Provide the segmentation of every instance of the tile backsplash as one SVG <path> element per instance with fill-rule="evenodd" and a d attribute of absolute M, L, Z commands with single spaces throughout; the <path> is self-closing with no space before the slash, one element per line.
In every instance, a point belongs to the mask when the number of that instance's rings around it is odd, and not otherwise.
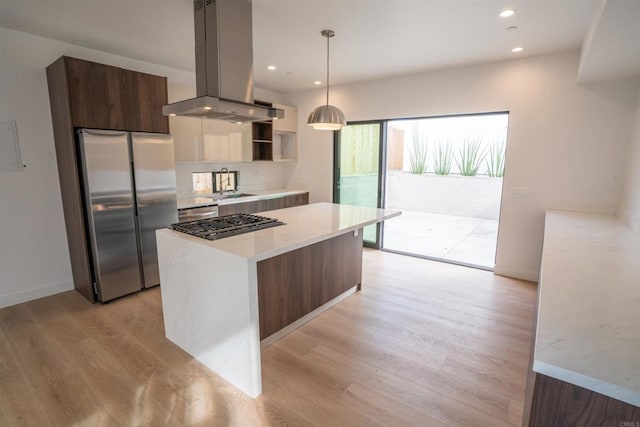
<path fill-rule="evenodd" d="M 245 192 L 274 189 L 280 189 L 285 188 L 287 179 L 293 167 L 293 163 L 263 162 L 244 162 L 240 163 L 226 162 L 176 162 L 176 180 L 178 197 L 187 197 L 192 195 L 194 191 L 193 186 L 193 172 L 218 172 L 221 168 L 226 167 L 230 171 L 238 171 L 238 191 Z"/>

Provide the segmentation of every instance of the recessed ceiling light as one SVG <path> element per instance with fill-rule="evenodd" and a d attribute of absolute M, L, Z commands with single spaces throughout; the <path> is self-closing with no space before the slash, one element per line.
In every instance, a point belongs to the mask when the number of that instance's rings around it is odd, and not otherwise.
<path fill-rule="evenodd" d="M 212 107 L 208 106 L 204 106 L 206 107 L 203 107 L 203 109 L 209 111 L 207 110 L 212 110 Z"/>
<path fill-rule="evenodd" d="M 511 9 L 506 9 L 501 12 L 500 12 L 499 16 L 503 18 L 509 17 L 514 15 L 515 13 L 515 11 Z"/>
<path fill-rule="evenodd" d="M 514 47 L 512 50 L 512 52 L 517 53 L 522 52 L 524 50 L 523 47 L 521 47 L 517 46 L 519 47 Z"/>
<path fill-rule="evenodd" d="M 276 66 L 274 65 L 270 65 L 266 68 L 271 71 L 272 71 L 276 70 Z"/>
<path fill-rule="evenodd" d="M 314 81 L 314 85 L 320 85 L 323 83 L 320 81 Z"/>

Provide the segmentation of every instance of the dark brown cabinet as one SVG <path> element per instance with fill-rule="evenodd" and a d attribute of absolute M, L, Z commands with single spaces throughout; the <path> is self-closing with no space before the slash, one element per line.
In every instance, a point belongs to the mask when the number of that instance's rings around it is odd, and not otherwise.
<path fill-rule="evenodd" d="M 360 287 L 362 274 L 362 230 L 355 235 L 351 232 L 262 261 L 257 262 L 258 299 L 260 334 L 260 340 L 264 339 L 294 322 L 355 286 Z"/>
<path fill-rule="evenodd" d="M 162 77 L 134 71 L 122 70 L 124 76 L 125 100 L 125 124 L 127 130 L 134 130 L 146 132 L 169 133 L 169 126 L 168 117 L 162 114 L 162 107 L 168 103 L 167 84 L 166 77 Z"/>
<path fill-rule="evenodd" d="M 160 133 L 169 133 L 168 118 L 162 115 L 162 106 L 167 105 L 167 78 L 128 70 L 121 68 L 63 56 L 46 68 L 59 177 L 73 279 L 76 290 L 91 301 L 95 301 L 85 226 L 85 214 L 83 208 L 82 195 L 74 133 L 77 128 L 87 128 Z"/>
<path fill-rule="evenodd" d="M 66 67 L 69 90 L 69 99 L 71 107 L 71 117 L 74 127 L 105 129 L 125 129 L 125 109 L 120 68 L 95 63 L 71 58 L 63 58 Z"/>
<path fill-rule="evenodd" d="M 525 402 L 525 417 L 523 421 L 524 426 L 533 427 L 580 426 L 625 426 L 624 421 L 632 420 L 630 426 L 636 426 L 635 421 L 640 420 L 640 408 L 630 404 L 567 382 L 538 373 L 533 373 L 533 393 L 529 400 Z"/>
<path fill-rule="evenodd" d="M 272 210 L 287 208 L 301 205 L 305 205 L 309 203 L 309 197 L 307 192 L 302 194 L 299 194 L 275 198 L 239 203 L 235 203 L 227 205 L 219 205 L 218 212 L 220 216 L 228 215 L 238 213 L 254 213 Z"/>
<path fill-rule="evenodd" d="M 162 114 L 162 107 L 168 103 L 166 77 L 152 75 L 63 56 L 62 60 L 66 69 L 71 109 L 71 117 L 74 127 L 165 133 L 169 132 L 168 118 Z"/>

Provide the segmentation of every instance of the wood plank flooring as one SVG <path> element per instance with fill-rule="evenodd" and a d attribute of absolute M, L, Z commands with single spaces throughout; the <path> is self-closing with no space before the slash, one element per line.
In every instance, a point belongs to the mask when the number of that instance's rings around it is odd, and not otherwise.
<path fill-rule="evenodd" d="M 535 284 L 495 276 L 489 272 L 365 249 L 362 290 L 262 351 L 263 394 L 253 401 L 164 338 L 160 289 L 156 288 L 103 305 L 90 305 L 75 290 L 0 310 L 0 426 L 136 425 L 285 426 L 504 426 L 521 425 L 535 298 Z"/>

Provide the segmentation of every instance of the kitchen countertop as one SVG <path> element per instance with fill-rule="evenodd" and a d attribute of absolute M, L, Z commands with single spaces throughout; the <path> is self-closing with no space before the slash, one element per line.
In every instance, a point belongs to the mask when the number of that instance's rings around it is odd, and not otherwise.
<path fill-rule="evenodd" d="M 316 203 L 278 210 L 261 212 L 257 215 L 279 219 L 284 225 L 237 235 L 217 240 L 211 241 L 167 229 L 158 231 L 158 233 L 171 233 L 190 240 L 196 243 L 218 249 L 224 252 L 245 258 L 253 261 L 257 261 L 265 259 L 355 230 L 400 215 L 402 211 L 361 207 L 328 203 Z"/>
<path fill-rule="evenodd" d="M 636 406 L 640 406 L 640 235 L 615 216 L 558 211 L 548 211 L 546 215 L 540 282 L 538 315 L 533 370 Z"/>
<path fill-rule="evenodd" d="M 400 215 L 398 211 L 323 203 L 319 203 L 259 213 L 285 221 L 283 225 L 211 241 L 167 229 L 157 230 L 158 258 L 160 272 L 164 326 L 166 337 L 240 390 L 252 397 L 258 396 L 262 390 L 258 298 L 258 261 L 338 236 L 358 231 L 364 226 Z"/>
<path fill-rule="evenodd" d="M 247 191 L 252 196 L 247 196 L 236 198 L 231 198 L 218 200 L 212 199 L 213 194 L 196 195 L 185 197 L 178 197 L 177 202 L 178 209 L 183 209 L 208 206 L 224 205 L 254 201 L 287 196 L 306 193 L 309 191 L 305 190 L 275 189 L 273 190 L 269 190 Z M 244 192 L 238 191 L 240 193 Z"/>

